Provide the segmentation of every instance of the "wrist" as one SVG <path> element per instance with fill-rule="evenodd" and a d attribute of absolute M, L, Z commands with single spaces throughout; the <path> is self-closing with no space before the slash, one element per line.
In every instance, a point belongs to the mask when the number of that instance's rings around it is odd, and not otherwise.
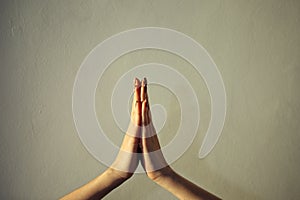
<path fill-rule="evenodd" d="M 150 172 L 147 172 L 147 176 L 152 180 L 155 182 L 158 182 L 168 177 L 172 177 L 175 173 L 171 167 L 169 166 L 167 166 L 163 168 L 162 169 Z"/>
<path fill-rule="evenodd" d="M 130 178 L 133 174 L 133 173 L 121 171 L 113 168 L 111 167 L 107 169 L 106 172 L 110 178 L 111 177 L 113 179 L 121 181 L 125 181 Z"/>

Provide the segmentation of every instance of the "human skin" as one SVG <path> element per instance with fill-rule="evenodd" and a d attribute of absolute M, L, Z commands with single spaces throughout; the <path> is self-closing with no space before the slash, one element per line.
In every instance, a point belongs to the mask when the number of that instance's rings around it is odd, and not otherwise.
<path fill-rule="evenodd" d="M 111 167 L 110 167 L 99 176 L 83 186 L 75 190 L 69 194 L 61 198 L 61 200 L 76 200 L 97 199 L 101 199 L 114 189 L 119 186 L 127 180 L 132 176 L 134 171 L 137 166 L 139 161 L 137 155 L 140 139 L 139 134 L 142 121 L 141 112 L 140 91 L 141 89 L 139 80 L 135 80 L 134 93 L 134 97 L 132 105 L 131 118 L 131 125 L 125 135 L 118 155 Z"/>
<path fill-rule="evenodd" d="M 201 188 L 178 174 L 168 165 L 163 156 L 155 129 L 152 123 L 151 114 L 148 97 L 147 88 L 147 82 L 145 77 L 141 84 L 141 90 L 142 114 L 142 123 L 144 127 L 141 140 L 143 156 L 142 163 L 148 177 L 156 183 L 167 190 L 180 199 L 206 200 L 210 199 L 214 200 L 219 198 Z M 152 155 L 151 152 L 156 152 Z"/>
<path fill-rule="evenodd" d="M 62 200 L 71 200 L 100 199 L 102 198 L 115 188 L 119 186 L 127 180 L 133 175 L 134 171 L 138 165 L 139 161 L 138 153 L 142 153 L 140 160 L 143 167 L 148 177 L 157 184 L 170 192 L 179 199 L 198 200 L 214 200 L 221 199 L 210 193 L 176 173 L 167 163 L 163 155 L 155 129 L 152 122 L 147 89 L 147 81 L 145 77 L 142 81 L 135 79 L 134 83 L 134 96 L 132 104 L 131 121 L 128 129 L 125 135 L 118 155 L 111 167 L 93 180 L 62 198 Z"/>

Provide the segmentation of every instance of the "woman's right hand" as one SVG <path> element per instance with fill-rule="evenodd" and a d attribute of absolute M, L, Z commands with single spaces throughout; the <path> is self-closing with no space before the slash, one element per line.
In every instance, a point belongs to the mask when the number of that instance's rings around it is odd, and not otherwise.
<path fill-rule="evenodd" d="M 142 129 L 141 140 L 141 144 L 143 155 L 142 164 L 145 170 L 148 177 L 153 180 L 157 180 L 161 176 L 171 173 L 172 171 L 165 159 L 161 150 L 160 144 L 157 136 L 156 131 L 152 122 L 151 113 L 149 103 L 147 88 L 147 81 L 145 77 L 141 82 L 141 103 L 142 111 L 141 109 L 142 124 L 143 128 Z"/>

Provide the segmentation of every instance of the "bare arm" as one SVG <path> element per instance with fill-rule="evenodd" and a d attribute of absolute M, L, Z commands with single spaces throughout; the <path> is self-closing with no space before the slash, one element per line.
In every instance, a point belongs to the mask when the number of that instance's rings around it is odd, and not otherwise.
<path fill-rule="evenodd" d="M 115 188 L 122 184 L 122 183 L 128 179 L 125 178 L 120 176 L 114 169 L 110 168 L 103 173 L 85 185 L 81 187 L 60 199 L 63 200 L 77 200 L 96 199 L 101 199 Z"/>
<path fill-rule="evenodd" d="M 119 186 L 132 176 L 138 164 L 138 159 L 137 154 L 139 143 L 141 119 L 141 104 L 139 100 L 140 98 L 140 84 L 139 80 L 135 80 L 135 90 L 134 97 L 132 105 L 131 120 L 128 130 L 124 137 L 119 153 L 112 166 L 99 176 L 94 179 L 88 183 L 65 196 L 60 199 L 63 200 L 78 200 L 97 199 L 101 199 L 115 188 Z"/>
<path fill-rule="evenodd" d="M 142 112 L 142 122 L 144 127 L 141 141 L 142 145 L 143 157 L 142 163 L 145 170 L 149 178 L 153 180 L 153 181 L 173 194 L 180 199 L 206 200 L 215 200 L 219 199 L 219 198 L 208 192 L 181 176 L 171 169 L 171 168 L 165 160 L 161 151 L 159 141 L 154 127 L 152 123 L 151 116 L 150 108 L 148 100 L 147 87 L 146 78 L 142 82 L 141 90 Z"/>
<path fill-rule="evenodd" d="M 206 191 L 200 187 L 189 181 L 183 177 L 178 174 L 169 167 L 168 167 L 157 173 L 160 174 L 153 177 L 150 176 L 153 181 L 170 192 L 178 198 L 181 199 L 206 200 L 217 200 L 221 199 L 212 194 Z"/>
<path fill-rule="evenodd" d="M 131 122 L 120 149 L 120 151 L 112 166 L 99 176 L 93 180 L 62 198 L 62 200 L 74 199 L 78 200 L 93 199 L 98 199 L 102 198 L 115 188 L 120 185 L 132 176 L 138 164 L 137 152 L 142 152 L 143 154 L 141 161 L 144 168 L 149 178 L 173 194 L 180 199 L 199 199 L 203 200 L 207 199 L 220 199 L 213 195 L 179 175 L 169 167 L 160 149 L 159 141 L 152 123 L 150 109 L 148 103 L 148 97 L 147 93 L 146 80 L 141 84 L 137 78 L 135 81 L 135 92 L 132 105 Z"/>

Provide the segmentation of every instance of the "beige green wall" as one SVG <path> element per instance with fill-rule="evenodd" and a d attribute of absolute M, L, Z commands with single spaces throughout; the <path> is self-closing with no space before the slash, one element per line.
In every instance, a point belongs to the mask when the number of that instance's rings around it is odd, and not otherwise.
<path fill-rule="evenodd" d="M 106 120 L 104 129 L 109 130 L 108 137 L 118 145 L 122 137 L 112 119 L 109 95 L 114 84 L 124 72 L 136 65 L 148 62 L 160 62 L 174 67 L 189 79 L 201 102 L 201 120 L 198 134 L 191 146 L 179 160 L 171 165 L 174 169 L 189 179 L 225 199 L 300 199 L 299 187 L 300 183 L 300 95 L 299 91 L 300 59 L 300 2 L 296 0 L 241 1 L 237 0 L 201 1 L 192 0 L 186 1 L 171 0 L 167 1 L 118 1 L 114 0 L 92 1 L 20 1 L 8 1 L 1 1 L 0 12 L 0 135 L 0 199 L 56 199 L 93 178 L 107 168 L 90 155 L 81 143 L 75 129 L 72 114 L 72 89 L 76 73 L 85 56 L 100 42 L 112 35 L 128 29 L 147 26 L 156 26 L 174 29 L 191 36 L 206 48 L 216 63 L 224 79 L 228 101 L 226 122 L 219 141 L 209 156 L 202 160 L 198 159 L 198 151 L 208 126 L 210 115 L 210 107 L 209 95 L 202 78 L 194 73 L 192 66 L 172 54 L 151 50 L 147 50 L 131 53 L 114 62 L 99 83 L 96 99 L 103 97 L 105 101 L 96 105 L 99 118 Z M 171 195 L 147 179 L 145 175 L 136 175 L 125 184 L 108 195 L 105 199 L 176 199 Z M 154 87 L 149 90 L 153 102 L 162 103 L 168 112 L 168 126 L 164 128 L 160 136 L 162 144 L 167 144 L 175 130 L 171 122 L 179 119 L 178 106 L 175 97 L 162 88 Z"/>

